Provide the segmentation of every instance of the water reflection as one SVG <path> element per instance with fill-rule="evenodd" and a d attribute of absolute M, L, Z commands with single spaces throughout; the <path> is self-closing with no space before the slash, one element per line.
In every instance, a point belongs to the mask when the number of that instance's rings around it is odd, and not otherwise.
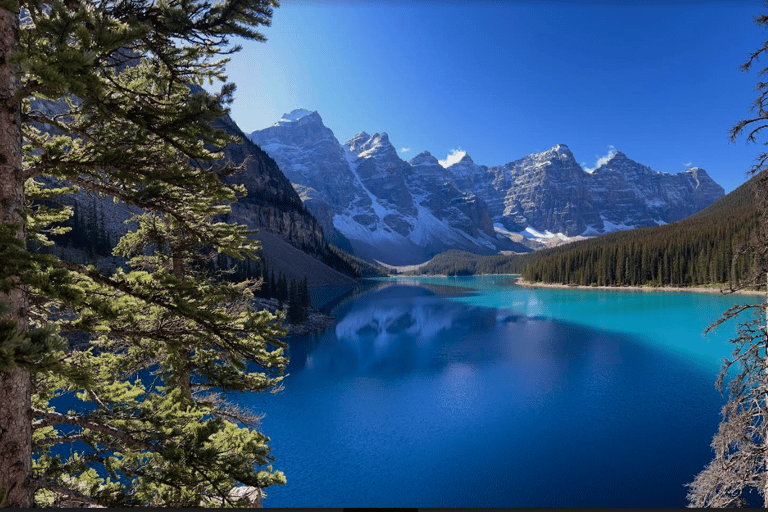
<path fill-rule="evenodd" d="M 323 333 L 291 340 L 291 361 L 283 395 L 270 401 L 254 396 L 249 404 L 267 415 L 262 423 L 266 434 L 276 433 L 273 442 L 276 466 L 288 474 L 288 485 L 270 491 L 268 506 L 313 507 L 521 507 L 684 506 L 685 484 L 710 458 L 709 440 L 716 427 L 722 400 L 712 385 L 713 375 L 701 372 L 683 357 L 660 350 L 644 340 L 642 332 L 632 334 L 556 319 L 546 312 L 532 318 L 526 315 L 536 295 L 526 290 L 500 289 L 470 297 L 477 305 L 450 299 L 449 294 L 468 291 L 416 280 L 412 283 L 381 282 L 336 305 L 337 326 Z M 609 306 L 599 304 L 591 310 L 573 293 L 569 304 L 555 302 L 557 308 L 574 310 L 586 319 Z M 685 314 L 668 321 L 655 317 L 654 326 L 680 324 Z M 652 302 L 656 297 L 638 295 Z"/>
<path fill-rule="evenodd" d="M 522 380 L 544 386 L 562 372 L 587 371 L 585 366 L 600 366 L 610 362 L 620 364 L 621 357 L 616 354 L 616 338 L 608 339 L 570 325 L 505 309 L 469 306 L 463 303 L 444 300 L 448 286 L 436 291 L 421 282 L 389 282 L 379 283 L 338 306 L 332 313 L 340 319 L 335 327 L 323 333 L 291 340 L 289 373 L 295 378 L 302 372 L 311 372 L 314 378 L 336 378 L 343 375 L 372 376 L 394 376 L 414 372 L 441 372 L 450 367 L 456 370 L 458 363 L 469 368 L 477 365 L 503 363 L 513 367 L 522 374 L 528 374 L 535 370 L 536 378 Z M 465 294 L 466 290 L 454 288 L 454 293 Z M 574 337 L 574 328 L 580 334 Z"/>
<path fill-rule="evenodd" d="M 401 374 L 407 372 L 439 369 L 454 361 L 478 361 L 491 359 L 501 351 L 499 346 L 495 350 L 473 343 L 467 343 L 467 334 L 484 332 L 495 327 L 499 320 L 495 309 L 470 307 L 437 299 L 434 292 L 422 285 L 382 283 L 377 288 L 334 312 L 340 319 L 333 330 L 319 335 L 296 339 L 291 342 L 291 364 L 288 369 L 293 375 L 306 368 L 318 372 L 336 374 Z M 517 317 L 506 314 L 500 321 L 516 321 Z"/>

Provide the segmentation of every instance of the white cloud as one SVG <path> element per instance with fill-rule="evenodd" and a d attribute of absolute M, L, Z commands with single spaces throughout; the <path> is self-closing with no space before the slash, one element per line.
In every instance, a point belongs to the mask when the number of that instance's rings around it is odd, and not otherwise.
<path fill-rule="evenodd" d="M 439 164 L 445 168 L 446 168 L 460 161 L 467 153 L 460 149 L 452 149 L 448 156 L 443 160 L 439 160 Z"/>
<path fill-rule="evenodd" d="M 689 168 L 693 166 L 693 163 L 691 162 L 686 162 L 682 164 L 687 168 Z"/>
<path fill-rule="evenodd" d="M 595 166 L 590 168 L 583 163 L 582 162 L 582 166 L 586 172 L 591 173 L 597 168 L 606 163 L 616 154 L 615 146 L 611 145 L 607 145 L 609 149 L 607 154 L 601 157 L 598 155 L 594 155 L 597 160 Z"/>
<path fill-rule="evenodd" d="M 401 153 L 405 153 L 411 151 L 411 148 L 408 148 L 402 147 L 400 150 Z"/>

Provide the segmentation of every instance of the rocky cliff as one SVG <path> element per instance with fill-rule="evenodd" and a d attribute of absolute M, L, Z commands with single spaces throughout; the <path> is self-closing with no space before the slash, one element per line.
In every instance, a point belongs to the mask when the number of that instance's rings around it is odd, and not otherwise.
<path fill-rule="evenodd" d="M 617 152 L 592 172 L 585 172 L 564 143 L 500 166 L 477 165 L 466 152 L 455 164 L 445 167 L 427 151 L 406 162 L 400 159 L 387 134 L 362 132 L 341 145 L 316 112 L 300 109 L 284 115 L 274 126 L 253 132 L 249 137 L 270 155 L 300 193 L 306 207 L 318 217 L 325 231 L 338 239 L 348 240 L 358 256 L 391 264 L 418 263 L 446 249 L 462 249 L 484 254 L 505 250 L 525 251 L 547 240 L 565 241 L 580 236 L 592 236 L 615 230 L 674 222 L 704 208 L 725 193 L 700 167 L 673 175 L 657 172 Z"/>
<path fill-rule="evenodd" d="M 340 144 L 317 113 L 299 109 L 285 115 L 273 126 L 251 134 L 250 138 L 272 156 L 303 198 L 305 206 L 320 219 L 326 232 L 349 241 L 356 254 L 371 261 L 378 260 L 393 264 L 406 264 L 423 261 L 435 254 L 451 248 L 458 248 L 485 254 L 496 252 L 499 248 L 529 250 L 524 246 L 496 236 L 488 209 L 484 201 L 475 194 L 460 190 L 451 182 L 451 177 L 432 155 L 423 152 L 408 163 L 399 158 L 386 133 L 369 134 L 363 131 L 344 144 Z"/>
<path fill-rule="evenodd" d="M 327 267 L 326 263 L 339 263 L 329 250 L 321 225 L 305 207 L 299 195 L 280 170 L 274 160 L 248 139 L 230 117 L 217 120 L 215 126 L 242 139 L 242 143 L 232 143 L 225 148 L 223 157 L 237 164 L 244 163 L 243 170 L 229 177 L 229 182 L 245 185 L 248 194 L 233 204 L 229 219 L 260 231 L 259 238 L 269 259 L 270 268 L 291 278 L 299 279 L 306 274 L 310 286 L 348 285 L 353 282 L 351 278 Z M 137 209 L 105 197 L 93 197 L 79 192 L 66 200 L 75 208 L 81 225 L 87 225 L 92 233 L 84 238 L 86 244 L 106 246 L 94 251 L 103 255 L 108 254 L 111 247 L 130 227 L 124 223 Z M 300 270 L 291 265 L 281 257 L 291 251 L 290 246 L 314 257 L 304 260 Z"/>

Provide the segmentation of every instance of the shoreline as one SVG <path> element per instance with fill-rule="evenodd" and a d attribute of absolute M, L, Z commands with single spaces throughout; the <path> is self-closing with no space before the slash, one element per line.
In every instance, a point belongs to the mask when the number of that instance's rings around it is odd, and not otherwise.
<path fill-rule="evenodd" d="M 621 290 L 632 291 L 655 292 L 683 292 L 706 293 L 724 295 L 719 288 L 699 287 L 680 287 L 666 286 L 662 287 L 642 286 L 595 286 L 577 285 L 554 283 L 533 283 L 525 281 L 519 277 L 514 284 L 529 288 L 577 289 L 598 290 Z M 767 292 L 756 290 L 740 290 L 730 293 L 736 295 L 759 296 L 764 296 Z"/>

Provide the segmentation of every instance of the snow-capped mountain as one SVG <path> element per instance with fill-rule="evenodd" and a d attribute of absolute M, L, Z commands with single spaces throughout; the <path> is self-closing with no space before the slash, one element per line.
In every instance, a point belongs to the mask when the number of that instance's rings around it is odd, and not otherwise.
<path fill-rule="evenodd" d="M 502 249 L 528 249 L 507 239 L 497 240 L 487 206 L 476 194 L 458 190 L 451 182 L 451 177 L 430 153 L 422 153 L 408 163 L 399 158 L 386 133 L 368 134 L 362 131 L 345 144 L 340 144 L 316 112 L 298 110 L 285 115 L 274 126 L 251 133 L 250 138 L 274 159 L 299 193 L 305 205 L 317 218 L 330 240 L 343 247 L 348 244 L 359 257 L 394 264 L 419 263 L 444 250 L 455 248 L 490 254 Z"/>
<path fill-rule="evenodd" d="M 271 127 L 251 133 L 250 138 L 274 159 L 302 198 L 306 207 L 317 217 L 329 239 L 367 259 L 393 264 L 419 263 L 442 251 L 454 248 L 485 254 L 565 241 L 572 237 L 597 235 L 608 231 L 673 222 L 704 208 L 723 195 L 723 190 L 703 170 L 696 167 L 675 175 L 657 172 L 617 152 L 593 171 L 586 173 L 565 144 L 498 166 L 477 165 L 466 152 L 442 162 L 426 151 L 406 162 L 399 158 L 386 133 L 361 133 L 341 145 L 316 112 L 299 109 L 285 115 Z"/>
<path fill-rule="evenodd" d="M 593 236 L 616 230 L 669 223 L 686 217 L 704 208 L 724 195 L 724 190 L 701 168 L 692 168 L 677 174 L 661 173 L 634 161 L 618 150 L 592 172 L 585 172 L 566 145 L 559 144 L 544 152 L 532 154 L 502 166 L 489 167 L 472 164 L 471 171 L 466 168 L 468 156 L 446 170 L 452 171 L 455 166 L 462 166 L 459 176 L 472 176 L 471 186 L 485 199 L 495 222 L 512 232 L 518 232 L 527 228 L 572 236 Z"/>

